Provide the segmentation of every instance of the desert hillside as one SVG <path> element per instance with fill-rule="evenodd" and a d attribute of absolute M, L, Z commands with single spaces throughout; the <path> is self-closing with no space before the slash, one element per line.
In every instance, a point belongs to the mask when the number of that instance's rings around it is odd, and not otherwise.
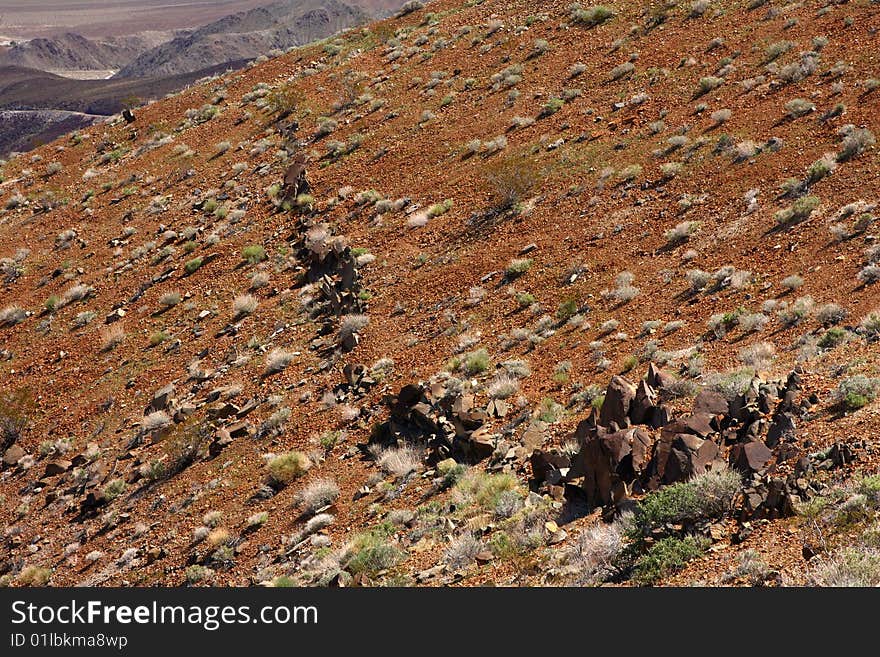
<path fill-rule="evenodd" d="M 107 123 L 82 129 L 5 163 L 0 171 L 0 526 L 0 581 L 8 585 L 420 585 L 874 585 L 880 583 L 878 436 L 880 253 L 877 236 L 880 11 L 873 2 L 693 1 L 588 3 L 441 0 L 408 4 L 395 16 L 211 79 Z"/>

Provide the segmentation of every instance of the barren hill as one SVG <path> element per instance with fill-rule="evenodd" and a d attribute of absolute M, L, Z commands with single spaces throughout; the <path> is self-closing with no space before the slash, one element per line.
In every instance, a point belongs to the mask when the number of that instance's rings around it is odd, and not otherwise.
<path fill-rule="evenodd" d="M 878 252 L 874 225 L 878 192 L 878 14 L 871 3 L 724 1 L 586 4 L 441 0 L 408 4 L 402 14 L 207 81 L 136 111 L 136 119 L 92 126 L 7 162 L 0 172 L 2 444 L 0 578 L 13 585 L 534 585 L 543 584 L 874 585 L 880 582 L 877 553 L 878 470 Z"/>

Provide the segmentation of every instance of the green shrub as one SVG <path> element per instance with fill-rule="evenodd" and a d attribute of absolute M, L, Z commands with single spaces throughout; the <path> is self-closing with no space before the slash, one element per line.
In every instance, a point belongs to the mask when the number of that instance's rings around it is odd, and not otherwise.
<path fill-rule="evenodd" d="M 433 218 L 440 216 L 444 214 L 450 210 L 453 204 L 452 199 L 448 199 L 440 203 L 438 203 L 430 206 L 427 212 L 428 217 Z"/>
<path fill-rule="evenodd" d="M 121 478 L 117 478 L 108 483 L 103 490 L 104 499 L 108 502 L 112 501 L 118 497 L 124 492 L 126 485 L 125 481 Z"/>
<path fill-rule="evenodd" d="M 516 293 L 515 298 L 518 304 L 522 307 L 526 307 L 530 306 L 536 302 L 536 298 L 530 293 L 520 291 Z"/>
<path fill-rule="evenodd" d="M 716 76 L 708 76 L 700 78 L 698 89 L 696 93 L 697 97 L 703 95 L 719 87 L 724 83 L 724 79 Z"/>
<path fill-rule="evenodd" d="M 614 11 L 610 8 L 603 5 L 599 5 L 585 9 L 579 3 L 575 3 L 570 8 L 570 19 L 573 23 L 585 25 L 588 27 L 595 27 L 609 20 L 615 16 Z"/>
<path fill-rule="evenodd" d="M 564 408 L 551 397 L 546 397 L 542 399 L 538 412 L 538 417 L 541 421 L 552 424 L 558 421 L 563 412 Z"/>
<path fill-rule="evenodd" d="M 568 299 L 560 304 L 555 315 L 559 321 L 566 321 L 576 314 L 578 311 L 578 302 L 574 299 Z"/>
<path fill-rule="evenodd" d="M 454 495 L 466 506 L 475 505 L 487 511 L 494 511 L 503 494 L 509 491 L 514 491 L 519 483 L 515 476 L 508 474 L 491 474 L 471 469 L 464 473 L 454 486 Z"/>
<path fill-rule="evenodd" d="M 677 483 L 664 487 L 641 500 L 636 508 L 632 524 L 628 529 L 628 534 L 631 540 L 640 541 L 651 534 L 653 530 L 667 524 L 692 523 L 705 519 L 722 517 L 729 511 L 732 500 L 739 490 L 741 483 L 740 475 L 732 470 L 720 470 L 698 475 L 690 481 Z"/>
<path fill-rule="evenodd" d="M 800 222 L 806 220 L 818 206 L 821 200 L 815 196 L 806 196 L 796 200 L 791 206 L 776 213 L 775 218 L 778 224 L 783 225 Z"/>
<path fill-rule="evenodd" d="M 825 349 L 829 349 L 837 346 L 845 341 L 847 337 L 847 330 L 837 327 L 833 327 L 826 332 L 818 342 L 818 347 Z"/>
<path fill-rule="evenodd" d="M 252 245 L 245 247 L 242 251 L 242 256 L 244 260 L 250 264 L 256 264 L 266 259 L 266 252 L 263 246 L 259 245 Z"/>
<path fill-rule="evenodd" d="M 456 462 L 452 459 L 447 459 L 437 464 L 437 472 L 442 478 L 440 488 L 445 489 L 455 485 L 460 481 L 467 471 L 467 466 Z"/>
<path fill-rule="evenodd" d="M 185 575 L 187 583 L 191 585 L 210 579 L 214 572 L 209 568 L 198 564 L 194 564 L 186 568 Z"/>
<path fill-rule="evenodd" d="M 519 259 L 514 259 L 509 262 L 506 268 L 505 272 L 508 278 L 511 279 L 518 277 L 526 273 L 532 267 L 532 259 L 521 258 Z"/>
<path fill-rule="evenodd" d="M 855 375 L 844 379 L 839 383 L 835 395 L 836 401 L 847 410 L 856 410 L 862 408 L 875 399 L 878 386 L 878 380 L 861 375 Z"/>
<path fill-rule="evenodd" d="M 634 580 L 641 585 L 653 585 L 663 578 L 682 569 L 688 562 L 702 555 L 710 544 L 710 540 L 700 537 L 688 536 L 684 538 L 672 537 L 664 538 L 656 543 L 637 561 L 634 571 Z"/>
<path fill-rule="evenodd" d="M 541 116 L 545 117 L 553 115 L 563 107 L 565 103 L 560 97 L 551 97 L 544 105 L 541 112 Z"/>
<path fill-rule="evenodd" d="M 311 463 L 306 455 L 297 451 L 291 451 L 286 453 L 276 456 L 269 461 L 267 465 L 268 470 L 271 477 L 276 483 L 284 485 L 305 474 L 310 467 Z"/>
<path fill-rule="evenodd" d="M 200 268 L 203 263 L 203 258 L 197 257 L 185 262 L 184 269 L 187 274 L 192 274 Z"/>
<path fill-rule="evenodd" d="M 466 373 L 470 375 L 484 372 L 489 368 L 490 358 L 486 349 L 479 349 L 468 353 L 464 356 L 463 365 Z"/>
<path fill-rule="evenodd" d="M 344 568 L 353 574 L 373 574 L 390 568 L 398 564 L 405 558 L 406 554 L 390 542 L 388 530 L 384 527 L 379 527 L 367 532 L 356 535 L 348 548 L 347 553 L 343 560 Z"/>

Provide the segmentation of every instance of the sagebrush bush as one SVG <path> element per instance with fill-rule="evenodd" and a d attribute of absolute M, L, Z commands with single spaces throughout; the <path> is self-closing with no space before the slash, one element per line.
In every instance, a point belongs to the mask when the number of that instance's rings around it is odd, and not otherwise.
<path fill-rule="evenodd" d="M 529 157 L 519 156 L 503 159 L 491 165 L 485 170 L 484 175 L 492 190 L 491 204 L 493 209 L 498 212 L 504 212 L 517 209 L 518 207 L 541 181 L 541 175 L 534 162 Z M 535 122 L 533 118 L 525 118 L 520 121 L 514 120 L 515 127 L 525 127 Z"/>
<path fill-rule="evenodd" d="M 387 473 L 401 479 L 406 477 L 420 468 L 424 455 L 422 451 L 413 446 L 404 446 L 400 447 L 378 448 L 372 448 L 371 451 L 379 467 Z"/>
<path fill-rule="evenodd" d="M 624 529 L 630 518 L 622 518 L 608 524 L 600 522 L 580 532 L 577 538 L 560 555 L 564 566 L 562 571 L 572 579 L 573 584 L 579 586 L 593 586 L 606 580 L 616 572 L 616 562 L 625 546 Z"/>
<path fill-rule="evenodd" d="M 178 305 L 182 300 L 182 294 L 178 291 L 173 291 L 162 294 L 158 301 L 160 305 L 167 307 L 172 307 Z"/>
<path fill-rule="evenodd" d="M 46 586 L 52 577 L 53 571 L 48 568 L 33 566 L 26 566 L 19 574 L 17 580 L 20 585 L 27 587 L 41 587 Z"/>
<path fill-rule="evenodd" d="M 771 365 L 775 355 L 775 348 L 773 344 L 766 342 L 760 342 L 741 349 L 739 353 L 739 360 L 745 365 L 753 368 L 757 370 L 765 370 Z"/>
<path fill-rule="evenodd" d="M 784 278 L 780 283 L 785 288 L 790 291 L 794 291 L 801 287 L 804 283 L 804 279 L 798 275 L 794 274 Z"/>
<path fill-rule="evenodd" d="M 815 110 L 815 105 L 811 102 L 801 98 L 796 98 L 786 102 L 785 107 L 786 111 L 791 118 L 798 118 L 807 114 Z"/>
<path fill-rule="evenodd" d="M 866 128 L 858 128 L 850 125 L 840 129 L 843 136 L 841 147 L 837 155 L 838 162 L 845 162 L 858 156 L 876 143 L 876 139 L 872 132 Z"/>
<path fill-rule="evenodd" d="M 297 504 L 301 506 L 306 513 L 314 514 L 320 509 L 334 503 L 338 499 L 340 492 L 338 485 L 331 479 L 321 478 L 310 483 L 297 494 L 296 499 Z"/>
<path fill-rule="evenodd" d="M 816 586 L 827 587 L 875 587 L 880 585 L 880 550 L 861 546 L 854 546 L 841 548 L 828 555 L 817 560 L 815 564 L 811 564 L 810 583 Z"/>
<path fill-rule="evenodd" d="M 862 318 L 859 324 L 858 331 L 870 342 L 880 339 L 880 311 L 872 311 Z"/>
<path fill-rule="evenodd" d="M 265 373 L 268 375 L 280 372 L 284 370 L 294 358 L 295 354 L 282 348 L 275 348 L 267 355 Z"/>
<path fill-rule="evenodd" d="M 484 544 L 470 532 L 466 532 L 451 540 L 445 551 L 443 558 L 444 562 L 454 571 L 460 570 L 474 562 L 478 554 L 485 549 Z"/>
<path fill-rule="evenodd" d="M 242 317 L 251 314 L 256 311 L 259 302 L 255 297 L 249 294 L 237 295 L 233 300 L 232 307 L 233 313 L 235 317 Z"/>
<path fill-rule="evenodd" d="M 518 394 L 520 387 L 519 380 L 515 377 L 505 372 L 497 375 L 487 386 L 487 392 L 492 399 L 506 399 Z"/>
<path fill-rule="evenodd" d="M 338 338 L 340 342 L 344 342 L 356 334 L 359 334 L 369 323 L 369 319 L 368 315 L 355 313 L 346 315 L 341 318 L 339 327 Z"/>
<path fill-rule="evenodd" d="M 0 310 L 0 327 L 12 326 L 21 322 L 27 318 L 27 312 L 18 306 L 10 305 Z"/>
<path fill-rule="evenodd" d="M 664 235 L 668 243 L 673 244 L 678 244 L 687 240 L 699 230 L 701 224 L 697 221 L 686 221 L 678 224 L 673 228 L 666 231 Z"/>
<path fill-rule="evenodd" d="M 106 352 L 110 351 L 123 342 L 126 336 L 124 329 L 121 324 L 115 324 L 103 330 L 100 336 L 100 347 L 101 351 Z"/>
<path fill-rule="evenodd" d="M 880 382 L 877 378 L 872 378 L 862 375 L 855 375 L 847 377 L 840 381 L 834 395 L 836 402 L 847 410 L 857 410 L 875 400 Z"/>
<path fill-rule="evenodd" d="M 698 475 L 689 481 L 676 483 L 662 488 L 658 491 L 647 496 L 639 502 L 628 533 L 632 540 L 640 540 L 650 535 L 651 531 L 668 523 L 693 523 L 701 520 L 721 517 L 729 511 L 731 503 L 741 486 L 741 476 L 735 471 L 728 468 L 716 471 L 711 471 Z"/>

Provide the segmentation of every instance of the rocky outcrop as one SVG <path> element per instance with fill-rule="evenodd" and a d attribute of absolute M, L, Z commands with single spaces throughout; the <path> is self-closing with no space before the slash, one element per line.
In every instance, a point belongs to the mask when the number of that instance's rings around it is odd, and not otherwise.
<path fill-rule="evenodd" d="M 618 505 L 632 493 L 643 493 L 718 468 L 731 467 L 743 474 L 744 486 L 741 517 L 774 517 L 791 514 L 798 500 L 809 497 L 809 487 L 804 478 L 811 461 L 797 444 L 797 417 L 812 405 L 802 394 L 801 375 L 795 370 L 784 381 L 764 381 L 755 377 L 744 392 L 730 401 L 718 392 L 703 389 L 695 398 L 691 412 L 674 418 L 669 408 L 660 402 L 660 391 L 672 381 L 671 377 L 652 364 L 646 377 L 636 385 L 617 375 L 610 380 L 601 409 L 580 423 L 573 435 L 580 449 L 572 458 L 555 451 L 533 453 L 531 460 L 533 485 L 557 493 L 566 486 L 577 485 L 591 506 Z M 841 463 L 853 456 L 837 450 L 834 457 Z M 792 473 L 790 464 L 797 462 L 801 470 Z"/>

